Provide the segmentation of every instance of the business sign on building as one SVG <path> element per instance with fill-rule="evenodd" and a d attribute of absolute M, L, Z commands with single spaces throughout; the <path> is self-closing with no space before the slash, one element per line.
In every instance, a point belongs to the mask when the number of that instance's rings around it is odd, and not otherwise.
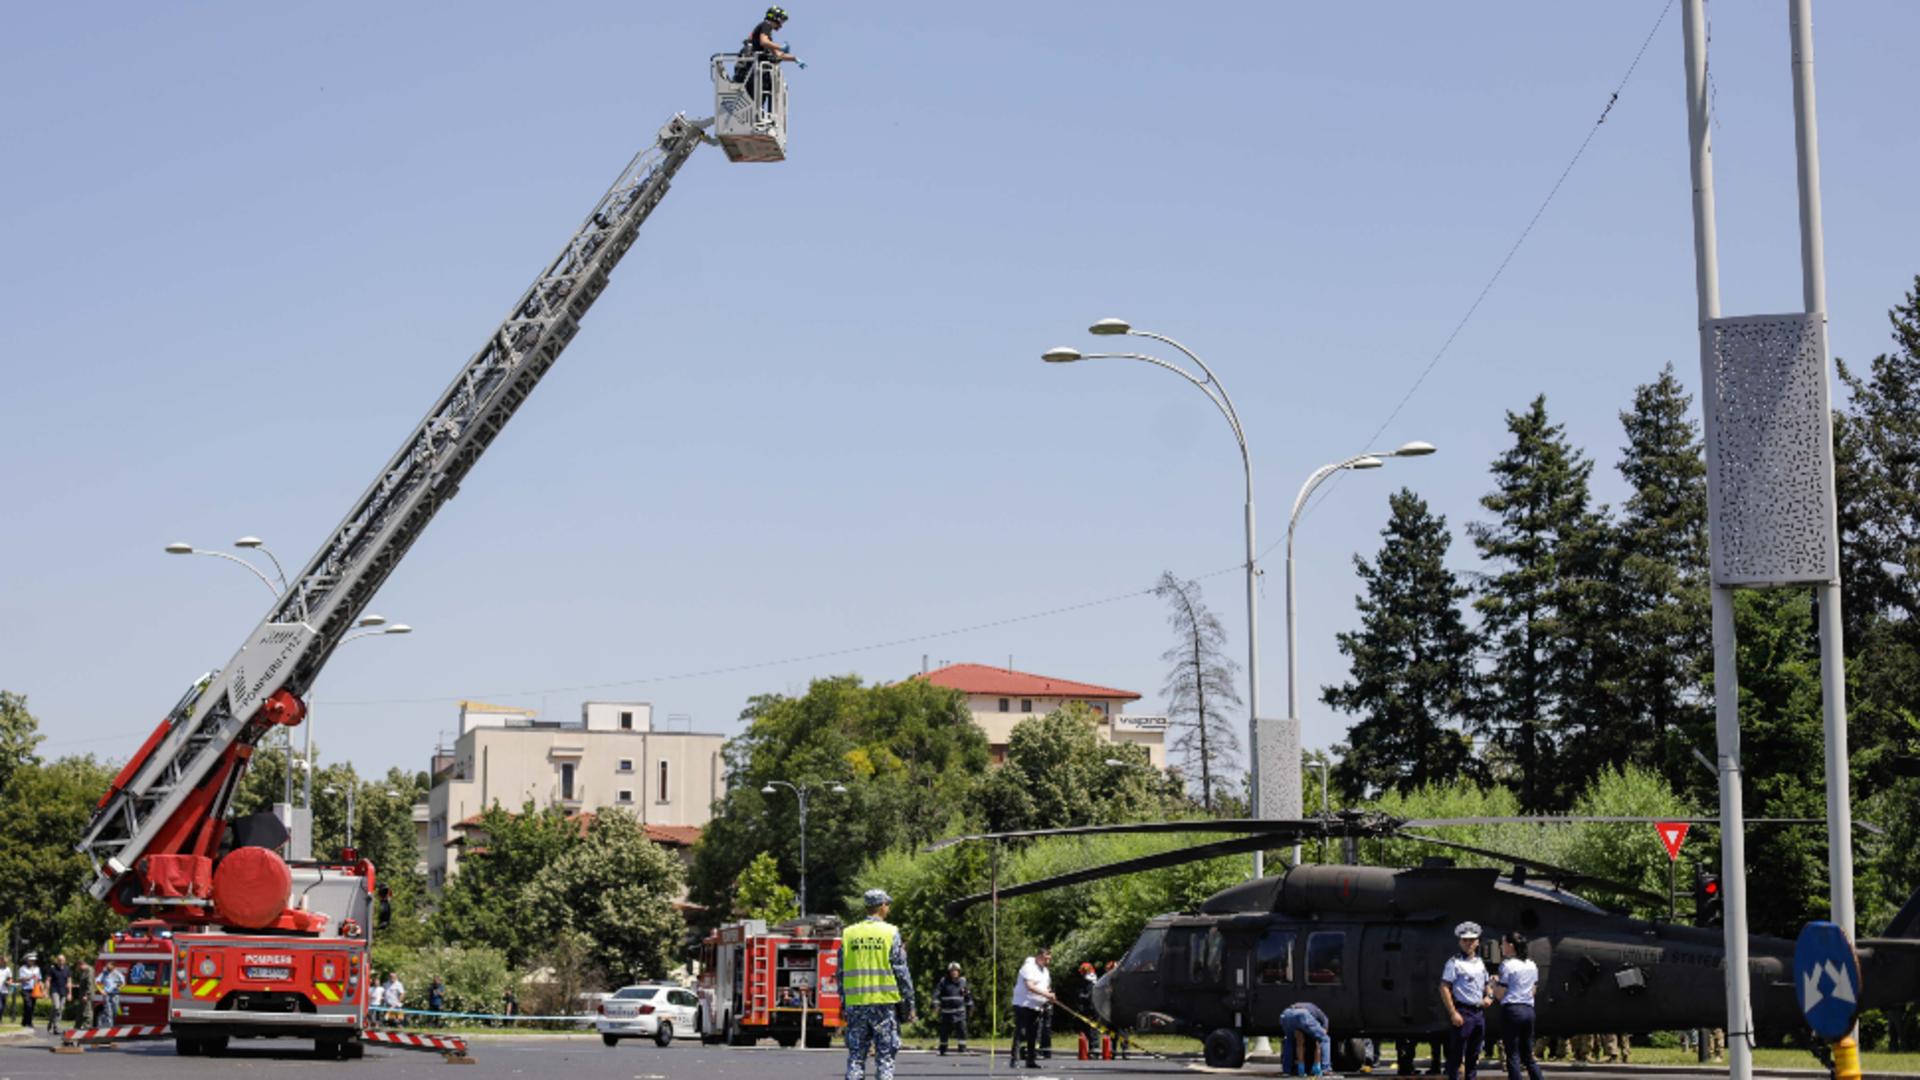
<path fill-rule="evenodd" d="M 1119 714 L 1112 718 L 1113 725 L 1117 731 L 1165 732 L 1169 725 L 1169 718 L 1165 715 Z"/>

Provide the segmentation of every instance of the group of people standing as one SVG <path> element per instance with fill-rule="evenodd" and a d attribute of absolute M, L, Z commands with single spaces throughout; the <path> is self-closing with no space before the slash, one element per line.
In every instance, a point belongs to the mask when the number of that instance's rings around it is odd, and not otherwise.
<path fill-rule="evenodd" d="M 1523 1069 L 1529 1080 L 1541 1080 L 1542 1074 L 1534 1055 L 1535 994 L 1539 978 L 1537 965 L 1528 958 L 1528 939 L 1516 930 L 1501 939 L 1502 962 L 1491 975 L 1477 951 L 1482 927 L 1468 920 L 1454 929 L 1460 951 L 1445 962 L 1440 979 L 1440 994 L 1452 1026 L 1447 1035 L 1445 1074 L 1449 1080 L 1475 1080 L 1486 1034 L 1485 1011 L 1498 1003 L 1501 1010 L 1501 1041 L 1509 1080 L 1520 1080 Z"/>
<path fill-rule="evenodd" d="M 47 1030 L 57 1031 L 72 991 L 74 972 L 64 954 L 56 956 L 44 973 L 39 965 L 37 954 L 28 953 L 16 969 L 6 959 L 0 958 L 0 1019 L 16 1010 L 23 1028 L 34 1028 L 38 1003 L 44 1000 L 48 1003 Z"/>

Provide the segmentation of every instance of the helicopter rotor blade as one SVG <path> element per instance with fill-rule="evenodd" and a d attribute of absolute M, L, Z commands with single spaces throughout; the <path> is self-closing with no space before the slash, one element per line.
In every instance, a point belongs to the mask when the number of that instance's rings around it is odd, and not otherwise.
<path fill-rule="evenodd" d="M 1503 824 L 1643 824 L 1680 823 L 1718 826 L 1721 820 L 1716 817 L 1673 817 L 1586 815 L 1524 815 L 1520 816 L 1499 816 L 1409 819 L 1401 823 L 1405 826 L 1423 828 Z M 1826 818 L 1792 817 L 1761 817 L 1744 819 L 1747 824 L 1825 824 Z"/>
<path fill-rule="evenodd" d="M 1217 832 L 1309 837 L 1338 832 L 1342 825 L 1337 819 L 1325 818 L 1297 819 L 1243 819 L 1202 819 L 1093 825 L 966 835 L 942 839 L 924 848 L 923 852 L 932 852 L 962 843 L 986 840 L 994 841 L 1064 836 L 1075 836 Z"/>
<path fill-rule="evenodd" d="M 1115 876 L 1169 867 L 1216 857 L 1265 849 L 1273 844 L 1272 836 L 1254 835 L 1162 852 L 1000 888 L 997 897 L 1004 900 Z M 952 916 L 978 903 L 992 899 L 994 894 L 990 892 L 969 895 L 949 902 L 945 907 L 946 914 Z"/>
<path fill-rule="evenodd" d="M 1602 887 L 1607 892 L 1623 896 L 1630 896 L 1653 904 L 1665 904 L 1667 899 L 1635 886 L 1533 859 L 1482 847 L 1409 832 L 1400 832 L 1397 838 L 1417 841 L 1467 852 L 1540 871 L 1544 877 L 1569 884 L 1588 883 Z"/>

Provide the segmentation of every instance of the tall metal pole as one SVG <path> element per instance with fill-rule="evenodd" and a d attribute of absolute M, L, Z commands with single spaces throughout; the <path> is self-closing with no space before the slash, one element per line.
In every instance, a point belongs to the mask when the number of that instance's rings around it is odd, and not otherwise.
<path fill-rule="evenodd" d="M 1720 811 L 1728 1057 L 1730 1080 L 1752 1080 L 1750 974 L 1748 955 L 1744 829 L 1733 591 L 1714 583 L 1711 598 Z M 1712 386 L 1715 372 L 1712 321 L 1720 315 L 1710 120 L 1707 93 L 1707 66 L 1704 0 L 1685 0 L 1683 7 L 1684 64 L 1689 137 L 1699 341 L 1703 386 Z M 1715 438 L 1714 409 L 1705 409 L 1705 436 L 1710 448 Z M 1707 453 L 1709 488 L 1719 486 L 1715 453 Z"/>
<path fill-rule="evenodd" d="M 1837 580 L 1817 585 L 1827 793 L 1831 919 L 1851 938 L 1856 931 L 1853 885 L 1849 762 L 1840 584 Z M 1789 0 L 1804 304 L 1807 313 L 1825 324 L 1827 317 L 1811 9 L 1811 0 Z M 1837 520 L 1827 524 L 1837 537 Z"/>
<path fill-rule="evenodd" d="M 807 913 L 807 855 L 806 850 L 807 830 L 806 826 L 807 816 L 807 791 L 805 787 L 796 787 L 799 810 L 799 846 L 800 868 L 799 915 L 804 919 Z"/>
<path fill-rule="evenodd" d="M 1248 632 L 1249 788 L 1251 817 L 1264 816 L 1261 801 L 1261 774 L 1259 730 L 1259 660 L 1255 514 L 1250 458 L 1244 461 L 1247 487 L 1245 513 L 1247 610 Z M 1264 877 L 1264 851 L 1255 850 L 1253 857 L 1253 877 Z"/>

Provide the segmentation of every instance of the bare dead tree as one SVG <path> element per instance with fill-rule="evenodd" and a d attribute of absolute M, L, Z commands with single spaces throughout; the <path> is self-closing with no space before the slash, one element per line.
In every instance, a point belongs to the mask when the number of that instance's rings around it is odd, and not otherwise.
<path fill-rule="evenodd" d="M 1224 654 L 1225 632 L 1218 618 L 1205 607 L 1198 583 L 1179 579 L 1165 571 L 1152 592 L 1169 603 L 1168 622 L 1178 641 L 1161 656 L 1172 665 L 1161 691 L 1166 699 L 1170 727 L 1179 733 L 1171 748 L 1188 776 L 1198 776 L 1200 801 L 1205 809 L 1212 812 L 1216 790 L 1226 785 L 1228 775 L 1237 767 L 1240 744 L 1226 709 L 1243 704 L 1234 684 L 1238 666 Z"/>

